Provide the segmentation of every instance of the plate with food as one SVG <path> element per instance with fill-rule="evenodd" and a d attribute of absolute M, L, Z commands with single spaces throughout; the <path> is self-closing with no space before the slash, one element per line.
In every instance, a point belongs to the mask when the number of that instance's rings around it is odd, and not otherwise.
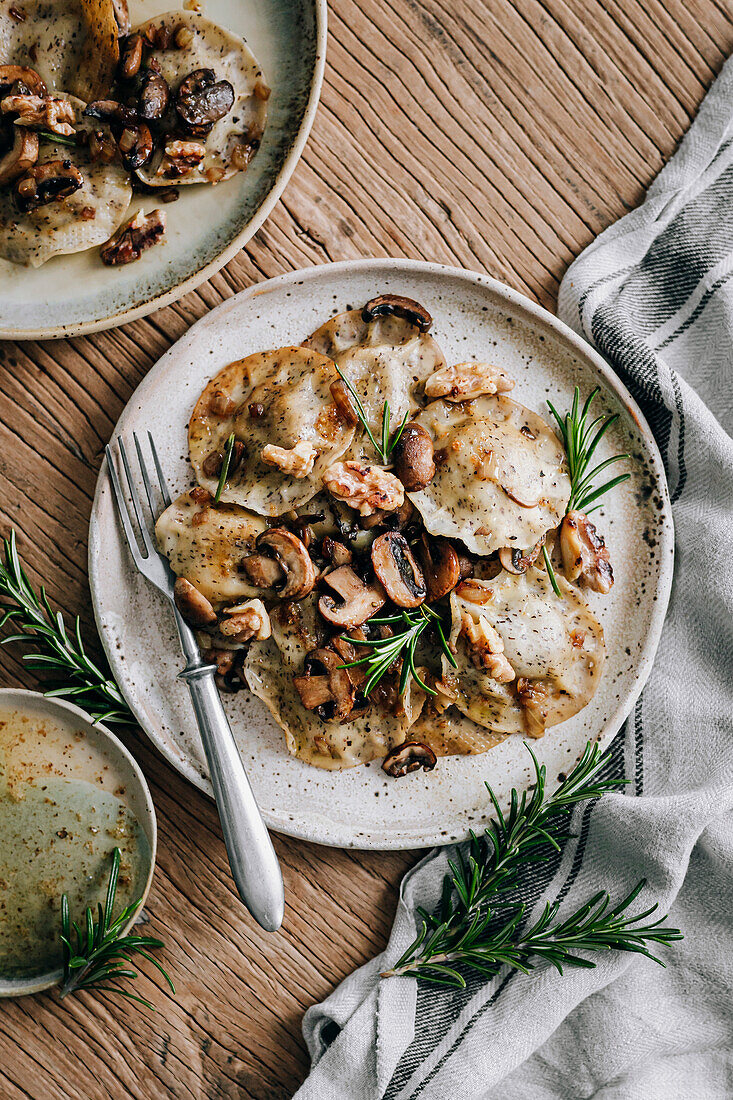
<path fill-rule="evenodd" d="M 488 819 L 487 780 L 501 798 L 532 781 L 528 741 L 553 783 L 575 763 L 589 740 L 608 743 L 631 710 L 650 669 L 667 605 L 672 574 L 673 534 L 665 477 L 656 444 L 635 402 L 599 355 L 551 314 L 486 275 L 412 261 L 366 260 L 316 267 L 257 285 L 211 312 L 163 356 L 134 393 L 115 430 L 126 441 L 154 439 L 175 498 L 169 508 L 156 508 L 156 538 L 176 577 L 177 606 L 196 630 L 203 653 L 215 664 L 231 724 L 267 825 L 286 833 L 330 845 L 401 848 L 453 841 Z M 175 679 L 181 663 L 173 617 L 127 560 L 104 468 L 98 483 L 90 530 L 90 578 L 96 618 L 113 672 L 139 722 L 169 761 L 195 785 L 210 792 L 202 750 L 194 734 L 186 687 Z"/>
<path fill-rule="evenodd" d="M 325 60 L 326 0 L 186 0 L 122 0 L 26 0 L 0 10 L 0 276 L 4 288 L 0 308 L 0 338 L 52 338 L 99 330 L 140 317 L 175 300 L 211 276 L 241 249 L 273 209 L 302 152 L 317 106 Z"/>

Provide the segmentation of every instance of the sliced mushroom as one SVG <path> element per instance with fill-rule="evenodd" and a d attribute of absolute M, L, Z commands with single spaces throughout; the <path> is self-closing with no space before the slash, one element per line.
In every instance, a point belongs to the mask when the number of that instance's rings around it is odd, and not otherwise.
<path fill-rule="evenodd" d="M 122 79 L 130 80 L 136 76 L 140 69 L 143 57 L 143 41 L 140 34 L 135 33 L 122 38 L 120 42 L 119 74 Z"/>
<path fill-rule="evenodd" d="M 339 378 L 330 384 L 330 392 L 337 410 L 339 417 L 347 427 L 354 427 L 358 422 L 358 416 L 354 407 L 350 393 L 343 379 Z"/>
<path fill-rule="evenodd" d="M 178 90 L 175 102 L 176 110 L 191 133 L 198 136 L 205 136 L 215 123 L 230 111 L 234 103 L 234 91 L 232 86 L 227 80 L 217 81 L 212 69 L 200 69 L 192 72 L 183 80 Z"/>
<path fill-rule="evenodd" d="M 400 607 L 413 608 L 424 602 L 426 594 L 425 580 L 404 536 L 398 532 L 387 532 L 376 539 L 372 547 L 371 556 L 374 571 L 391 600 Z"/>
<path fill-rule="evenodd" d="M 174 601 L 177 608 L 188 624 L 196 628 L 200 628 L 211 625 L 217 621 L 217 617 L 211 602 L 190 582 L 183 577 L 177 577 L 174 586 Z"/>
<path fill-rule="evenodd" d="M 37 72 L 29 67 L 10 64 L 0 66 L 0 88 L 11 87 L 17 82 L 22 83 L 28 89 L 31 94 L 42 97 L 47 96 L 47 88 L 45 83 Z"/>
<path fill-rule="evenodd" d="M 263 554 L 255 554 L 245 557 L 240 563 L 239 567 L 253 586 L 265 589 L 276 588 L 284 583 L 285 571 L 278 561 Z"/>
<path fill-rule="evenodd" d="M 130 171 L 134 171 L 144 166 L 150 159 L 154 151 L 154 144 L 150 128 L 144 122 L 140 122 L 135 125 L 124 126 L 118 140 L 118 147 L 124 164 Z"/>
<path fill-rule="evenodd" d="M 18 179 L 14 187 L 14 193 L 18 209 L 23 213 L 67 197 L 81 188 L 84 181 L 82 173 L 68 160 L 55 160 L 36 165 Z"/>
<path fill-rule="evenodd" d="M 114 100 L 97 100 L 89 103 L 81 113 L 86 117 L 96 118 L 109 123 L 115 122 L 120 124 L 133 126 L 138 122 L 139 118 L 137 111 Z"/>
<path fill-rule="evenodd" d="M 324 619 L 336 626 L 348 629 L 359 626 L 365 622 L 379 610 L 386 603 L 386 595 L 379 581 L 368 584 L 357 575 L 351 566 L 345 564 L 325 576 L 324 581 L 340 598 L 338 603 L 331 595 L 325 594 L 319 599 L 318 608 Z"/>
<path fill-rule="evenodd" d="M 395 778 L 404 776 L 421 768 L 427 771 L 432 770 L 437 762 L 436 755 L 430 747 L 422 743 L 413 741 L 407 741 L 392 750 L 383 760 L 382 769 L 389 775 Z"/>
<path fill-rule="evenodd" d="M 428 433 L 420 424 L 408 424 L 404 429 L 394 450 L 395 472 L 407 491 L 420 491 L 428 485 L 436 471 L 433 443 Z"/>
<path fill-rule="evenodd" d="M 433 320 L 427 309 L 414 300 L 404 296 L 389 294 L 384 294 L 376 297 L 367 302 L 362 311 L 362 318 L 367 323 L 379 316 L 388 316 L 393 315 L 406 320 L 417 327 L 422 332 L 427 332 L 432 325 Z"/>
<path fill-rule="evenodd" d="M 522 575 L 538 559 L 546 540 L 546 535 L 544 534 L 528 554 L 524 554 L 521 549 L 510 547 L 502 548 L 499 552 L 499 560 L 504 570 L 516 575 Z"/>
<path fill-rule="evenodd" d="M 37 162 L 39 151 L 39 141 L 38 134 L 25 128 L 13 127 L 13 145 L 0 160 L 0 184 L 10 182 L 27 173 Z"/>
<path fill-rule="evenodd" d="M 302 676 L 293 677 L 293 683 L 306 709 L 315 711 L 324 720 L 345 720 L 350 714 L 354 704 L 356 691 L 348 672 L 343 666 L 343 658 L 333 650 L 326 648 L 318 648 L 306 654 Z"/>
<path fill-rule="evenodd" d="M 443 597 L 455 588 L 461 579 L 461 568 L 458 554 L 446 539 L 429 539 L 424 531 L 420 543 L 419 554 L 426 586 L 428 599 L 432 602 Z"/>
<path fill-rule="evenodd" d="M 161 119 L 167 110 L 170 102 L 170 89 L 164 77 L 152 69 L 147 69 L 142 75 L 138 95 L 138 109 L 141 118 L 147 121 L 152 121 Z"/>
<path fill-rule="evenodd" d="M 271 554 L 284 572 L 284 579 L 277 587 L 278 595 L 284 599 L 301 599 L 310 593 L 315 585 L 316 577 L 314 565 L 302 540 L 284 528 L 272 528 L 258 536 L 256 544 L 257 548 Z"/>
<path fill-rule="evenodd" d="M 579 581 L 595 591 L 606 594 L 610 591 L 614 582 L 613 570 L 610 561 L 610 554 L 604 540 L 585 514 L 573 510 L 565 516 L 560 529 L 560 544 L 565 575 L 570 582 Z"/>
<path fill-rule="evenodd" d="M 344 545 L 328 536 L 325 536 L 322 541 L 322 554 L 329 559 L 334 566 L 341 566 L 350 564 L 353 558 L 352 552 Z"/>

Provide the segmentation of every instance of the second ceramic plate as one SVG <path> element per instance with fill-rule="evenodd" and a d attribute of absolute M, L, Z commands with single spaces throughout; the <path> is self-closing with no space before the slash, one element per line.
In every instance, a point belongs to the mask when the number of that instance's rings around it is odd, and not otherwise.
<path fill-rule="evenodd" d="M 596 412 L 619 412 L 621 417 L 604 438 L 598 459 L 618 451 L 630 453 L 630 479 L 606 499 L 596 521 L 611 548 L 616 583 L 609 597 L 588 596 L 605 629 L 608 656 L 600 687 L 590 704 L 574 718 L 552 729 L 532 746 L 547 769 L 550 787 L 577 760 L 588 738 L 606 744 L 621 726 L 648 676 L 667 606 L 672 572 L 673 537 L 668 496 L 659 453 L 642 415 L 615 375 L 594 351 L 550 314 L 487 276 L 410 261 L 371 260 L 330 265 L 298 272 L 255 286 L 214 310 L 173 346 L 144 379 L 119 420 L 116 433 L 128 438 L 133 431 L 153 433 L 171 486 L 179 493 L 194 483 L 187 457 L 187 422 L 203 384 L 224 365 L 258 350 L 299 343 L 333 313 L 360 305 L 380 292 L 403 294 L 423 302 L 435 319 L 433 332 L 450 363 L 473 358 L 496 361 L 516 379 L 515 398 L 547 417 L 547 398 L 560 408 L 569 407 L 576 383 L 585 397 L 597 384 L 601 389 Z M 441 758 L 435 770 L 390 780 L 377 762 L 341 772 L 318 770 L 288 755 L 281 732 L 260 700 L 244 692 L 224 700 L 263 815 L 272 829 L 331 845 L 389 849 L 447 843 L 482 825 L 489 815 L 484 781 L 489 781 L 503 799 L 513 786 L 524 789 L 531 780 L 530 761 L 520 736 L 512 736 L 483 756 Z M 90 579 L 97 621 L 114 676 L 143 728 L 167 759 L 196 786 L 211 793 L 186 687 L 175 679 L 182 664 L 172 616 L 163 598 L 136 574 L 120 538 L 105 468 L 101 469 L 90 529 Z"/>

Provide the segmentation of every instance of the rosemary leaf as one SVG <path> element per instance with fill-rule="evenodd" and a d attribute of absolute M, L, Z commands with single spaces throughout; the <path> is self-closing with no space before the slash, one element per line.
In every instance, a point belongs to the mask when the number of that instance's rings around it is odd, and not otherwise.
<path fill-rule="evenodd" d="M 235 441 L 235 434 L 233 431 L 228 438 L 227 441 L 218 483 L 214 499 L 214 503 L 219 503 L 221 495 L 224 489 L 228 476 L 232 453 Z"/>
<path fill-rule="evenodd" d="M 528 746 L 537 778 L 532 792 L 512 790 L 508 814 L 503 814 L 492 788 L 486 786 L 496 816 L 481 838 L 472 833 L 467 853 L 460 850 L 444 879 L 441 902 L 434 913 L 417 910 L 422 922 L 415 939 L 393 967 L 383 972 L 382 976 L 411 976 L 446 986 L 465 988 L 465 971 L 475 970 L 491 978 L 503 965 L 527 973 L 545 961 L 562 973 L 564 967 L 594 967 L 596 963 L 574 953 L 613 950 L 640 953 L 664 966 L 648 945 L 665 946 L 683 937 L 680 930 L 664 925 L 665 917 L 649 920 L 657 910 L 656 904 L 636 914 L 628 912 L 646 883 L 642 880 L 612 909 L 608 893 L 599 892 L 563 920 L 558 920 L 559 903 L 548 904 L 533 925 L 524 927 L 525 908 L 517 902 L 507 902 L 506 894 L 517 886 L 520 874 L 528 864 L 547 857 L 548 850 L 566 838 L 563 819 L 568 809 L 582 801 L 599 797 L 624 785 L 625 780 L 598 778 L 606 759 L 590 741 L 577 765 L 552 796 L 546 797 L 546 770 Z"/>

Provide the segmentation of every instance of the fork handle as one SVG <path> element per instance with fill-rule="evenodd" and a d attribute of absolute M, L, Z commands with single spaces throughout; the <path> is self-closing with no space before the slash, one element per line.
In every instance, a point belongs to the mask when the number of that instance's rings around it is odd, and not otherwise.
<path fill-rule="evenodd" d="M 213 786 L 232 874 L 240 897 L 256 921 L 268 931 L 276 931 L 282 923 L 284 908 L 284 891 L 281 871 L 270 837 L 263 821 L 248 779 L 214 679 L 215 665 L 190 663 L 178 676 L 188 684 Z"/>

